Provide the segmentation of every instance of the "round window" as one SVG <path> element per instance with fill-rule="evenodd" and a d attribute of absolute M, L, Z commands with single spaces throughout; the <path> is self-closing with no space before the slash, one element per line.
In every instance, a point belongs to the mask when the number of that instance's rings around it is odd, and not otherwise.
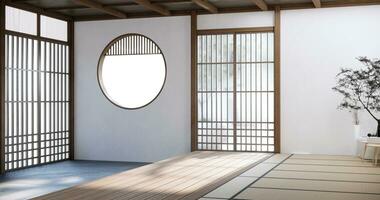
<path fill-rule="evenodd" d="M 126 34 L 115 39 L 108 44 L 101 54 L 98 66 L 98 80 L 103 94 L 114 104 L 120 107 L 128 109 L 137 109 L 146 106 L 155 100 L 160 93 L 164 85 L 166 78 L 166 65 L 164 56 L 161 50 L 154 41 L 147 37 L 139 34 Z"/>

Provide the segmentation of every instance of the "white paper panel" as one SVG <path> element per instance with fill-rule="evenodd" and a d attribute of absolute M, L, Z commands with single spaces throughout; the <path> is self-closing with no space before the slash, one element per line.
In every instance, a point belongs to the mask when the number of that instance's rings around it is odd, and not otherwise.
<path fill-rule="evenodd" d="M 20 32 L 35 35 L 37 34 L 37 15 L 34 13 L 26 11 L 11 7 L 7 6 L 6 7 L 6 29 L 8 30 Z"/>
<path fill-rule="evenodd" d="M 41 15 L 41 36 L 43 37 L 55 39 L 65 41 L 67 41 L 67 22 L 62 20 L 57 19 Z"/>

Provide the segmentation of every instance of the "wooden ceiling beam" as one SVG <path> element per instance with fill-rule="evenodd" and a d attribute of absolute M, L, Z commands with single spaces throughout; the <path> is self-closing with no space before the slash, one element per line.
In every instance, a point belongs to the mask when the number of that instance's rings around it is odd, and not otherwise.
<path fill-rule="evenodd" d="M 90 8 L 96 9 L 103 12 L 116 17 L 121 18 L 127 18 L 127 15 L 124 13 L 115 9 L 109 7 L 105 7 L 105 6 L 97 2 L 90 0 L 73 0 L 75 3 L 86 6 Z"/>
<path fill-rule="evenodd" d="M 212 4 L 206 0 L 192 0 L 192 2 L 203 8 L 207 10 L 211 13 L 218 13 L 218 8 L 216 7 Z"/>
<path fill-rule="evenodd" d="M 264 0 L 252 0 L 254 4 L 258 6 L 261 10 L 266 11 L 268 10 L 268 6 Z"/>
<path fill-rule="evenodd" d="M 171 15 L 170 11 L 161 6 L 153 4 L 148 0 L 134 0 L 134 2 L 138 4 L 143 6 L 148 9 L 156 12 L 163 15 L 167 16 Z"/>
<path fill-rule="evenodd" d="M 312 0 L 313 4 L 314 4 L 315 8 L 321 8 L 321 1 L 319 0 Z"/>

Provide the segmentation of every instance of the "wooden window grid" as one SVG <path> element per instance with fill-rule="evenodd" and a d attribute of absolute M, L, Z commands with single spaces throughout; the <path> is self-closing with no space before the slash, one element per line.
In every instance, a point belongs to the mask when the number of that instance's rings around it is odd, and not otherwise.
<path fill-rule="evenodd" d="M 273 28 L 268 30 L 264 29 L 257 31 L 249 31 L 248 29 L 241 32 L 217 30 L 198 32 L 197 41 L 197 60 L 196 65 L 197 69 L 196 84 L 197 107 L 196 136 L 196 149 L 201 150 L 246 151 L 275 152 L 274 115 L 274 89 L 275 85 L 274 76 L 274 35 Z"/>

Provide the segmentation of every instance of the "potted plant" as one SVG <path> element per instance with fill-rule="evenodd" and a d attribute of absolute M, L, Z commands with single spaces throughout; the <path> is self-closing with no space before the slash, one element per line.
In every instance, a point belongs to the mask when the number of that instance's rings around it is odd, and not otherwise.
<path fill-rule="evenodd" d="M 364 65 L 363 68 L 357 70 L 345 68 L 341 69 L 340 73 L 337 74 L 337 85 L 332 89 L 335 91 L 343 95 L 343 99 L 338 108 L 344 109 L 348 109 L 351 111 L 357 111 L 362 109 L 368 112 L 377 123 L 377 129 L 376 136 L 380 138 L 380 118 L 376 115 L 380 110 L 380 60 L 376 59 L 371 60 L 365 57 L 361 57 L 357 59 Z"/>

